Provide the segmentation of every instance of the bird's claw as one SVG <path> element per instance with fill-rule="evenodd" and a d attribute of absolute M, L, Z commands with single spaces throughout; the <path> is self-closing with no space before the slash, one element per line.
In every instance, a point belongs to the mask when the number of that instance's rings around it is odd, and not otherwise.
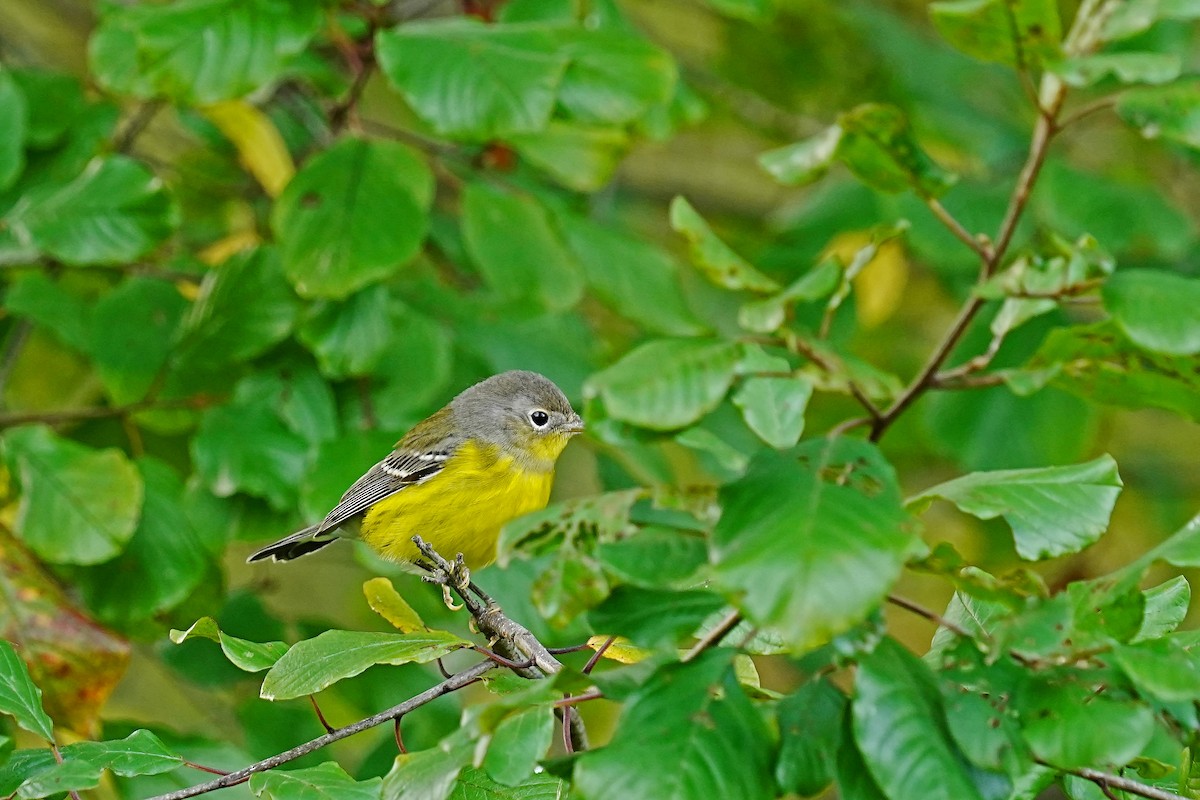
<path fill-rule="evenodd" d="M 465 606 L 462 604 L 455 603 L 451 594 L 451 587 L 446 584 L 441 585 L 444 603 L 449 610 L 454 611 L 460 610 Z"/>

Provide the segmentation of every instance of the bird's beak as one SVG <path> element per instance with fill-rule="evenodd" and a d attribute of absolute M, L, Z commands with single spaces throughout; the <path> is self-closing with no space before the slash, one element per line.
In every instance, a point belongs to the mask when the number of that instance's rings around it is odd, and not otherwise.
<path fill-rule="evenodd" d="M 581 433 L 585 430 L 585 425 L 582 419 L 578 414 L 574 414 L 566 423 L 562 429 L 567 435 L 572 436 Z"/>

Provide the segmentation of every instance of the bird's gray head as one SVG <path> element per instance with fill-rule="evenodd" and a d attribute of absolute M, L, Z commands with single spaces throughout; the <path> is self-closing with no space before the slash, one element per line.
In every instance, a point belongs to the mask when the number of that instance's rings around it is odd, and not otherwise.
<path fill-rule="evenodd" d="M 530 469 L 549 470 L 570 438 L 584 429 L 583 422 L 561 390 L 545 376 L 529 371 L 509 371 L 491 377 L 463 391 L 451 403 L 457 428 L 469 438 L 496 445 L 509 455 L 519 459 Z"/>

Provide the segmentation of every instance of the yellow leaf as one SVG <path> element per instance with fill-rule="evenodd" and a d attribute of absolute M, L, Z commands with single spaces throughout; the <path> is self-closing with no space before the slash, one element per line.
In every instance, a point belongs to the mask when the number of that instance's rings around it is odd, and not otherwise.
<path fill-rule="evenodd" d="M 882 243 L 874 257 L 853 278 L 858 323 L 866 330 L 876 327 L 891 317 L 900 305 L 909 275 L 909 265 L 902 246 L 894 239 Z M 859 251 L 871 245 L 872 237 L 869 231 L 857 231 L 839 234 L 826 249 L 824 255 L 834 255 L 844 264 L 851 263 Z"/>
<path fill-rule="evenodd" d="M 602 657 L 624 664 L 633 664 L 644 660 L 652 653 L 634 645 L 627 639 L 623 637 L 616 637 L 612 644 L 604 650 Z M 605 635 L 598 635 L 590 638 L 586 644 L 592 650 L 597 650 L 607 642 L 609 637 Z"/>
<path fill-rule="evenodd" d="M 280 133 L 268 116 L 251 104 L 240 100 L 235 100 L 214 104 L 203 109 L 204 115 L 217 126 L 236 148 L 240 163 L 260 184 L 266 193 L 273 198 L 277 197 L 295 173 L 295 166 Z"/>
<path fill-rule="evenodd" d="M 364 594 L 370 607 L 403 633 L 408 633 L 427 630 L 423 621 L 417 613 L 397 592 L 389 579 L 385 577 L 377 577 L 367 581 L 363 585 Z"/>
<path fill-rule="evenodd" d="M 257 233 L 252 230 L 243 230 L 231 234 L 209 245 L 198 253 L 200 260 L 209 265 L 219 264 L 236 253 L 256 246 L 261 240 Z"/>

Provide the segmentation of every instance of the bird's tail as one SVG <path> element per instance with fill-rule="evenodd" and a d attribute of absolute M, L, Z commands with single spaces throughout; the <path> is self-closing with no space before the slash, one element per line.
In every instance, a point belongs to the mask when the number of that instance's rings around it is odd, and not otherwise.
<path fill-rule="evenodd" d="M 321 530 L 321 524 L 316 524 L 298 531 L 257 551 L 246 560 L 250 563 L 266 560 L 281 561 L 289 561 L 320 549 L 331 543 L 339 538 L 337 531 L 329 529 Z"/>

